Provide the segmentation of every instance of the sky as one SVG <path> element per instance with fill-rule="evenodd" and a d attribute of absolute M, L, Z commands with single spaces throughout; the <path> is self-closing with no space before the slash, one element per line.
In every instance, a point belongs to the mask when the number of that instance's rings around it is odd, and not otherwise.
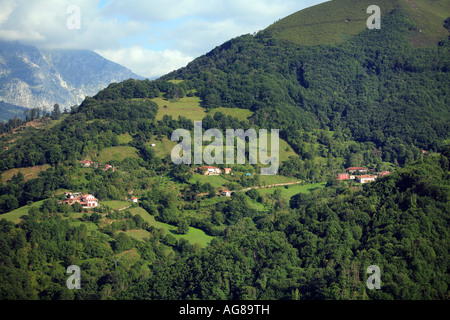
<path fill-rule="evenodd" d="M 194 59 L 206 53 L 225 42 L 240 35 L 258 32 L 280 19 L 302 9 L 324 2 L 324 0 L 158 0 L 0 0 L 0 39 L 17 41 L 43 48 L 72 49 L 85 49 L 92 50 L 106 58 L 122 65 L 139 75 L 153 79 L 185 66 Z"/>

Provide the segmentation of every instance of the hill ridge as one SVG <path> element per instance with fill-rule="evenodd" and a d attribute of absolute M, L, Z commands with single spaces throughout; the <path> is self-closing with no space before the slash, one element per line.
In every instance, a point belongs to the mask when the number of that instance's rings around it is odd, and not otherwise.
<path fill-rule="evenodd" d="M 393 10 L 398 9 L 404 10 L 419 28 L 411 37 L 411 41 L 418 46 L 434 44 L 446 38 L 447 31 L 443 26 L 443 22 L 450 14 L 450 0 L 437 1 L 421 0 L 410 1 L 402 0 L 394 0 L 390 1 L 384 0 L 375 1 L 367 0 L 332 0 L 299 11 L 279 20 L 262 31 L 264 33 L 268 33 L 279 40 L 302 45 L 332 44 L 341 43 L 349 37 L 357 35 L 366 29 L 366 21 L 371 15 L 366 13 L 366 9 L 371 5 L 376 5 L 380 7 L 382 16 L 391 14 Z"/>

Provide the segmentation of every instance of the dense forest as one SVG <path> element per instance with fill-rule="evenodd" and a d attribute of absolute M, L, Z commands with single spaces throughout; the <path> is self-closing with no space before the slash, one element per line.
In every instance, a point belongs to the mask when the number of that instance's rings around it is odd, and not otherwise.
<path fill-rule="evenodd" d="M 450 151 L 447 147 L 441 155 L 430 156 L 372 184 L 367 185 L 362 192 L 354 192 L 342 182 L 308 195 L 300 194 L 292 198 L 289 204 L 282 204 L 282 198 L 270 214 L 259 214 L 249 208 L 246 197 L 237 196 L 216 207 L 209 223 L 226 226 L 221 236 L 214 239 L 205 249 L 201 249 L 184 240 L 177 240 L 171 235 L 149 226 L 142 218 L 123 212 L 111 212 L 109 217 L 116 222 L 106 227 L 101 223 L 102 211 L 83 217 L 99 226 L 97 231 L 88 230 L 86 225 L 73 226 L 66 220 L 76 208 L 60 205 L 54 200 L 46 200 L 41 207 L 32 209 L 19 225 L 0 220 L 0 274 L 1 278 L 0 295 L 3 299 L 448 299 L 449 231 L 449 175 Z M 83 290 L 67 290 L 65 268 L 76 263 L 83 271 Z M 382 290 L 366 290 L 366 267 L 376 264 L 381 268 Z M 114 254 L 136 247 L 140 257 L 129 264 L 114 264 Z M 151 235 L 143 241 L 138 241 L 119 231 L 144 227 Z M 171 202 L 163 190 L 152 190 L 148 201 L 155 205 Z M 167 253 L 167 247 L 174 248 L 171 254 Z"/>
<path fill-rule="evenodd" d="M 87 97 L 80 106 L 61 112 L 57 106 L 44 117 L 47 124 L 41 129 L 25 128 L 24 124 L 43 118 L 38 109 L 28 110 L 23 120 L 14 119 L 0 127 L 0 164 L 2 174 L 19 171 L 0 184 L 0 299 L 93 299 L 291 299 L 295 300 L 340 299 L 449 299 L 449 172 L 450 166 L 448 97 L 450 60 L 448 40 L 423 48 L 414 47 L 405 36 L 417 27 L 401 10 L 384 17 L 382 30 L 367 30 L 341 44 L 309 46 L 300 46 L 278 41 L 267 31 L 232 39 L 181 69 L 156 80 L 130 80 L 111 84 L 93 97 Z M 202 117 L 203 129 L 280 129 L 280 136 L 295 153 L 280 164 L 279 177 L 300 180 L 306 187 L 320 181 L 323 185 L 284 198 L 280 189 L 267 193 L 253 189 L 243 192 L 243 188 L 260 186 L 262 178 L 255 173 L 256 165 L 233 166 L 236 177 L 226 177 L 226 189 L 236 191 L 231 198 L 217 197 L 218 186 L 212 181 L 193 179 L 195 166 L 173 164 L 169 156 L 159 154 L 150 145 L 155 139 L 162 145 L 176 128 L 193 129 L 193 120 L 186 116 L 157 116 L 161 109 L 154 100 L 159 99 L 168 103 L 185 98 L 197 98 L 205 111 L 225 107 L 251 110 L 251 116 L 244 119 L 218 112 Z M 132 191 L 139 195 L 139 203 L 121 211 L 106 205 L 90 210 L 62 204 L 65 189 L 93 194 L 103 203 L 128 199 Z M 336 175 L 351 166 L 365 166 L 375 171 L 392 170 L 392 174 L 362 186 L 346 181 L 336 181 Z M 86 158 L 100 159 L 101 152 L 112 147 L 127 153 L 120 160 L 108 159 L 108 163 L 118 169 L 84 168 L 79 163 Z M 82 270 L 82 290 L 69 290 L 66 286 L 66 267 L 77 264 Z M 367 290 L 366 271 L 371 264 L 381 268 L 382 290 Z M 193 229 L 209 238 L 208 244 L 194 243 L 181 237 Z M 31 178 L 24 176 L 20 169 L 48 166 Z M 23 214 L 16 223 L 2 217 L 15 210 L 23 210 Z"/>

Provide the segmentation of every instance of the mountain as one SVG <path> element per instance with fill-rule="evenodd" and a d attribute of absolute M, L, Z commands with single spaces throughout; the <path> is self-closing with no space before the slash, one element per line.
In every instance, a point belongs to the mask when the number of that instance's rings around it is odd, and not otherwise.
<path fill-rule="evenodd" d="M 418 46 L 430 45 L 448 37 L 448 31 L 444 26 L 443 21 L 450 16 L 450 0 L 381 0 L 376 2 L 368 0 L 332 0 L 295 13 L 278 21 L 264 30 L 278 40 L 303 45 L 333 44 L 340 43 L 366 30 L 366 22 L 371 14 L 367 14 L 367 8 L 375 4 L 380 8 L 382 17 L 390 14 L 395 10 L 403 10 L 416 26 L 410 29 L 408 36 L 411 42 Z"/>
<path fill-rule="evenodd" d="M 22 118 L 23 116 L 24 111 L 28 110 L 28 108 L 18 106 L 0 101 L 0 122 L 6 122 L 11 119 L 12 119 L 17 116 L 17 117 Z"/>
<path fill-rule="evenodd" d="M 183 68 L 164 76 L 163 80 L 183 80 L 192 82 L 205 108 L 234 107 L 249 109 L 254 112 L 251 120 L 260 127 L 275 128 L 285 128 L 284 133 L 294 149 L 301 154 L 305 153 L 301 136 L 303 130 L 322 129 L 338 132 L 349 130 L 353 140 L 374 143 L 375 150 L 402 149 L 404 143 L 424 149 L 436 149 L 437 145 L 449 137 L 448 88 L 450 84 L 449 72 L 450 68 L 448 30 L 444 27 L 445 16 L 450 14 L 449 10 L 444 10 L 426 25 L 422 20 L 420 29 L 409 11 L 399 6 L 382 15 L 381 30 L 370 30 L 363 27 L 369 14 L 354 16 L 351 12 L 365 10 L 368 1 L 341 1 L 335 0 L 302 11 L 278 22 L 254 36 L 246 35 L 230 40 L 203 56 L 199 57 Z M 335 22 L 343 17 L 359 23 L 353 34 L 348 33 L 343 37 Z M 422 30 L 432 29 L 434 25 L 441 25 L 441 39 L 417 40 Z M 308 14 L 316 17 L 318 29 L 313 31 L 310 25 L 294 24 Z M 426 16 L 428 12 L 417 7 L 416 16 Z M 433 1 L 435 9 L 449 1 Z M 307 37 L 297 39 L 293 34 Z M 333 8 L 342 8 L 335 14 Z M 347 23 L 342 20 L 339 25 Z"/>
<path fill-rule="evenodd" d="M 40 108 L 50 110 L 56 102 L 63 108 L 69 108 L 74 105 L 80 104 L 86 96 L 92 96 L 112 82 L 119 82 L 129 78 L 144 79 L 120 65 L 105 59 L 92 51 L 84 50 L 41 50 L 33 46 L 21 44 L 17 42 L 9 42 L 1 41 L 0 46 L 0 101 L 27 108 Z"/>

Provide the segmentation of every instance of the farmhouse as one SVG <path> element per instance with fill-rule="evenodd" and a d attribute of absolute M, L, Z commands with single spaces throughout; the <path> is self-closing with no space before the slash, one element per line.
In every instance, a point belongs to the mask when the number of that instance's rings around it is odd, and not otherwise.
<path fill-rule="evenodd" d="M 232 170 L 231 168 L 224 168 L 224 173 L 226 174 L 230 174 Z"/>
<path fill-rule="evenodd" d="M 340 180 L 348 180 L 350 179 L 350 175 L 347 173 L 341 173 L 340 175 L 339 173 L 337 179 Z"/>
<path fill-rule="evenodd" d="M 378 175 L 380 177 L 384 176 L 389 175 L 392 173 L 388 171 L 381 171 L 383 172 L 379 172 Z"/>
<path fill-rule="evenodd" d="M 79 203 L 81 204 L 83 208 L 94 208 L 98 206 L 98 199 L 96 199 L 93 195 L 89 194 L 73 193 L 65 193 L 66 199 L 66 200 L 62 202 L 71 205 L 75 203 Z"/>
<path fill-rule="evenodd" d="M 132 201 L 134 203 L 138 203 L 138 198 L 136 197 L 131 197 L 130 201 Z"/>
<path fill-rule="evenodd" d="M 222 170 L 216 167 L 210 166 L 203 166 L 205 167 L 200 167 L 198 168 L 199 172 L 203 173 L 205 175 L 218 175 L 222 173 Z"/>
<path fill-rule="evenodd" d="M 229 197 L 231 197 L 231 192 L 227 190 L 223 190 L 222 192 L 222 196 Z"/>
<path fill-rule="evenodd" d="M 379 177 L 375 175 L 361 175 L 363 176 L 359 176 L 358 175 L 357 180 L 362 184 L 374 181 Z"/>
<path fill-rule="evenodd" d="M 349 173 L 360 172 L 358 173 L 363 173 L 368 171 L 367 168 L 361 167 L 351 167 L 347 168 L 347 170 Z"/>
<path fill-rule="evenodd" d="M 87 159 L 82 161 L 81 160 L 81 165 L 84 167 L 89 167 L 94 164 L 94 162 Z"/>

